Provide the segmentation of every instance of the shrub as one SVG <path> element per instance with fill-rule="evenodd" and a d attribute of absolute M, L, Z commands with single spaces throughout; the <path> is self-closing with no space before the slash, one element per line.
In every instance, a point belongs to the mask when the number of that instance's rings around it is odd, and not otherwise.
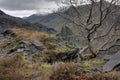
<path fill-rule="evenodd" d="M 56 61 L 61 61 L 62 56 L 66 54 L 70 49 L 68 48 L 63 48 L 59 49 L 48 49 L 44 50 L 44 54 L 42 56 L 42 60 L 43 62 L 52 63 Z"/>
<path fill-rule="evenodd" d="M 50 50 L 51 49 L 56 49 L 57 45 L 58 44 L 52 43 L 48 42 L 50 43 L 45 43 L 45 47 Z"/>
<path fill-rule="evenodd" d="M 76 63 L 71 63 L 73 62 L 69 63 L 58 63 L 55 67 L 51 76 L 50 75 L 50 80 L 75 80 L 78 78 L 75 76 L 80 74 L 78 70 L 80 68 L 80 64 Z"/>
<path fill-rule="evenodd" d="M 98 72 L 94 72 L 88 73 L 90 72 L 85 72 L 85 71 L 82 64 L 78 63 L 71 62 L 67 63 L 59 62 L 60 63 L 50 64 L 46 64 L 37 66 L 37 69 L 41 70 L 40 71 L 39 75 L 38 75 L 40 78 L 40 80 L 118 80 L 118 77 L 120 77 L 113 72 L 106 73 Z"/>

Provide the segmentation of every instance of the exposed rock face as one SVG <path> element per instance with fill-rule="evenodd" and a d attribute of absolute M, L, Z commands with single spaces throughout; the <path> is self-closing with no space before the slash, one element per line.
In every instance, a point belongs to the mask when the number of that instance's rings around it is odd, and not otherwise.
<path fill-rule="evenodd" d="M 19 44 L 11 49 L 7 54 L 11 54 L 9 55 L 16 53 L 17 52 L 21 53 L 19 52 L 23 53 L 28 56 L 31 56 L 32 54 L 41 53 L 42 49 L 43 51 L 43 46 L 44 45 L 40 44 L 40 42 L 37 40 L 33 42 L 32 43 L 28 41 L 22 41 L 24 40 L 20 41 L 19 40 Z M 38 42 L 39 44 L 37 44 Z"/>
<path fill-rule="evenodd" d="M 68 62 L 73 61 L 80 61 L 80 59 L 78 55 L 79 49 L 80 48 L 75 48 L 63 54 L 57 55 L 50 59 L 51 60 L 47 62 L 50 63 L 52 63 L 58 61 Z"/>
<path fill-rule="evenodd" d="M 62 60 L 66 61 L 77 60 L 79 59 L 78 52 L 79 52 L 79 48 L 75 48 L 73 49 L 67 53 L 67 54 L 62 57 Z"/>
<path fill-rule="evenodd" d="M 120 42 L 119 38 L 109 43 L 107 44 L 109 45 L 105 45 L 107 46 L 103 48 L 100 52 L 100 53 L 105 54 L 109 54 L 109 55 L 117 53 L 120 49 Z"/>
<path fill-rule="evenodd" d="M 10 30 L 6 30 L 0 34 L 3 34 L 1 35 L 7 36 L 11 36 L 12 37 L 16 35 Z"/>
<path fill-rule="evenodd" d="M 110 60 L 112 56 L 110 55 L 106 55 L 102 58 L 106 61 L 109 61 Z"/>
<path fill-rule="evenodd" d="M 67 41 L 70 40 L 73 35 L 74 35 L 72 31 L 69 27 L 65 26 L 63 28 L 62 26 L 61 32 L 58 34 L 60 38 Z"/>
<path fill-rule="evenodd" d="M 34 46 L 38 49 L 42 49 L 43 45 L 40 41 L 36 40 L 35 40 L 32 42 L 33 46 Z"/>
<path fill-rule="evenodd" d="M 119 65 L 120 65 L 120 51 L 119 51 L 114 55 L 113 55 L 110 59 L 103 67 L 103 71 L 108 72 L 108 71 L 112 71 L 113 69 Z"/>

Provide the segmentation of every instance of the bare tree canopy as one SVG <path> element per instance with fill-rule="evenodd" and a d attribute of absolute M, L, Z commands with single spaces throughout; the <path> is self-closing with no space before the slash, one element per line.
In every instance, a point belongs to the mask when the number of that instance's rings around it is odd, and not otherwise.
<path fill-rule="evenodd" d="M 88 48 L 90 52 L 91 52 L 94 57 L 96 57 L 99 52 L 100 49 L 107 44 L 112 36 L 111 35 L 109 39 L 104 42 L 98 50 L 94 50 L 93 45 L 92 45 L 94 41 L 95 40 L 99 38 L 101 38 L 107 36 L 111 33 L 111 29 L 112 31 L 114 27 L 114 23 L 110 25 L 112 26 L 102 35 L 96 35 L 98 30 L 102 27 L 103 23 L 104 25 L 106 21 L 111 14 L 115 12 L 116 5 L 118 5 L 120 0 L 113 0 L 109 1 L 105 0 L 62 0 L 62 3 L 66 5 L 71 6 L 71 8 L 75 11 L 71 11 L 71 14 L 63 14 L 62 12 L 59 14 L 57 14 L 63 18 L 76 26 L 77 26 L 78 29 L 80 29 L 80 34 L 78 34 L 84 36 L 84 37 L 87 42 L 87 44 L 84 49 L 83 47 L 84 50 L 81 50 L 80 54 L 81 53 Z M 78 7 L 82 5 L 85 5 L 83 4 L 87 5 L 87 9 L 86 11 L 88 12 L 85 16 L 81 15 L 85 13 L 81 13 Z M 99 16 L 95 18 L 96 15 L 97 15 Z M 97 14 L 96 12 L 97 10 Z M 104 27 L 106 27 L 105 25 Z"/>

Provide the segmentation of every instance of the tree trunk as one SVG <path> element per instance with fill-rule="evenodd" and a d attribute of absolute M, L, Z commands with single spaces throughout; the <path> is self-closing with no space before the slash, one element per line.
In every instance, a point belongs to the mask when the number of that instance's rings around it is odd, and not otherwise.
<path fill-rule="evenodd" d="M 92 48 L 91 43 L 90 39 L 89 41 L 88 39 L 88 48 L 91 53 L 93 56 L 94 57 L 98 56 L 97 55 Z"/>

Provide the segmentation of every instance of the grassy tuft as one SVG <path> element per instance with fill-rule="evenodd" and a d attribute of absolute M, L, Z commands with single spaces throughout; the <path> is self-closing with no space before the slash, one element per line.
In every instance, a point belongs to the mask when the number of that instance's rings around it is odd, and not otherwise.
<path fill-rule="evenodd" d="M 0 80 L 24 80 L 24 78 L 29 77 L 31 74 L 31 67 L 30 69 L 26 62 L 23 56 L 21 55 L 17 55 L 19 54 L 15 55 L 14 57 L 0 58 Z"/>
<path fill-rule="evenodd" d="M 11 31 L 16 34 L 18 38 L 31 41 L 35 40 L 39 40 L 43 42 L 44 42 L 57 39 L 58 38 L 54 35 L 43 32 L 41 32 L 29 30 L 22 28 L 12 28 Z"/>

